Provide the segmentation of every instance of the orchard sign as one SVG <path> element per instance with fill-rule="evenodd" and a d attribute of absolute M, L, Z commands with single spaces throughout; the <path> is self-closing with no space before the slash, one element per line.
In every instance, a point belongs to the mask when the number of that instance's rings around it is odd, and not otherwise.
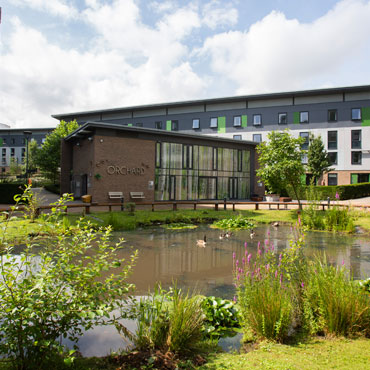
<path fill-rule="evenodd" d="M 133 167 L 123 166 L 119 166 L 109 165 L 111 166 L 107 166 L 106 170 L 109 175 L 125 175 L 123 176 L 129 175 L 140 176 L 144 175 L 145 171 L 145 167 Z"/>

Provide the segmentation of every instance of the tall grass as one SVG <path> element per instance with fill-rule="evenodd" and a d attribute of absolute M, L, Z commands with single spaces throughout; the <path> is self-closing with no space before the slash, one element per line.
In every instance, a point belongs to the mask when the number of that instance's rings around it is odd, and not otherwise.
<path fill-rule="evenodd" d="M 304 309 L 305 325 L 311 334 L 317 334 L 322 333 L 327 335 L 346 336 L 350 336 L 360 334 L 370 335 L 370 297 L 360 286 L 352 277 L 344 266 L 339 267 L 331 266 L 327 263 L 325 256 L 323 258 L 315 260 L 310 266 L 310 270 L 304 291 Z"/>

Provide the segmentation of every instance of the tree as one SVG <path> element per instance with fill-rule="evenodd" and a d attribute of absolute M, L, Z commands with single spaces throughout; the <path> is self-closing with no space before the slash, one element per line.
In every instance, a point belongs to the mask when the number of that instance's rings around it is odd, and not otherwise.
<path fill-rule="evenodd" d="M 302 208 L 300 203 L 299 188 L 301 185 L 301 176 L 305 174 L 305 170 L 302 161 L 302 154 L 301 146 L 304 142 L 304 138 L 295 138 L 291 136 L 287 130 L 280 132 L 273 131 L 268 134 L 268 141 L 260 143 L 257 148 L 257 152 L 259 156 L 259 161 L 260 167 L 256 173 L 263 181 L 270 191 L 278 193 L 290 186 L 292 189 L 299 204 L 299 208 Z"/>
<path fill-rule="evenodd" d="M 65 137 L 78 128 L 78 124 L 76 120 L 68 122 L 61 121 L 57 127 L 53 131 L 47 135 L 45 140 L 41 147 L 37 152 L 36 158 L 36 162 L 37 166 L 46 177 L 51 180 L 55 183 L 58 177 L 60 169 L 61 153 L 61 139 Z"/>
<path fill-rule="evenodd" d="M 37 142 L 35 139 L 31 139 L 28 143 L 28 166 L 29 170 L 35 170 L 37 167 L 37 160 L 39 149 L 39 147 Z"/>
<path fill-rule="evenodd" d="M 315 137 L 312 133 L 309 139 L 310 143 L 308 151 L 308 163 L 307 167 L 308 171 L 312 173 L 315 185 L 318 179 L 324 174 L 332 170 L 330 167 L 330 160 L 327 151 L 325 150 L 323 142 L 321 136 Z"/>

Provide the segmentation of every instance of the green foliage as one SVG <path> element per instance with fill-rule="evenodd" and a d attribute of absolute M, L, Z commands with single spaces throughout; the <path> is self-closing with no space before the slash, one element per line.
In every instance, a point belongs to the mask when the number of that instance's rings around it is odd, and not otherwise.
<path fill-rule="evenodd" d="M 225 337 L 231 337 L 237 334 L 238 330 L 240 327 L 240 315 L 237 306 L 233 301 L 212 296 L 208 297 L 205 297 L 202 302 L 202 308 L 205 314 L 204 329 L 206 337 L 219 339 Z"/>
<path fill-rule="evenodd" d="M 323 174 L 328 172 L 332 170 L 330 167 L 330 162 L 327 151 L 325 149 L 321 136 L 316 137 L 310 133 L 309 143 L 310 142 L 307 154 L 308 160 L 307 168 L 309 172 L 313 175 L 315 183 Z"/>
<path fill-rule="evenodd" d="M 44 142 L 40 148 L 34 149 L 33 156 L 34 156 L 33 160 L 46 178 L 50 179 L 54 184 L 59 176 L 59 172 L 61 157 L 61 140 L 69 134 L 78 128 L 78 124 L 76 120 L 68 122 L 61 121 L 55 129 L 50 133 L 46 137 Z"/>
<path fill-rule="evenodd" d="M 255 225 L 251 220 L 239 214 L 237 217 L 233 218 L 228 218 L 222 219 L 213 223 L 212 227 L 220 229 L 228 230 L 249 229 L 253 228 Z"/>
<path fill-rule="evenodd" d="M 37 161 L 37 155 L 39 148 L 37 141 L 34 139 L 32 139 L 28 141 L 28 166 L 29 170 L 31 169 L 35 169 L 37 168 L 37 164 L 36 159 Z M 27 156 L 27 152 L 26 150 L 26 154 Z"/>
<path fill-rule="evenodd" d="M 86 330 L 97 324 L 106 324 L 110 313 L 124 305 L 126 295 L 131 287 L 126 281 L 136 256 L 132 256 L 130 261 L 119 258 L 116 253 L 122 242 L 112 244 L 110 240 L 110 229 L 100 229 L 96 232 L 88 222 L 78 221 L 77 226 L 72 229 L 70 225 L 62 216 L 65 207 L 64 203 L 71 198 L 66 196 L 54 204 L 51 214 L 43 215 L 40 221 L 41 239 L 28 235 L 23 236 L 21 242 L 24 246 L 18 256 L 14 254 L 14 244 L 8 239 L 7 228 L 10 220 L 2 220 L 1 224 L 3 231 L 0 243 L 3 252 L 0 257 L 0 271 L 2 278 L 0 282 L 0 355 L 9 358 L 17 369 L 32 369 L 47 368 L 64 351 L 60 343 L 60 338 L 64 337 L 76 342 L 84 329 Z"/>
<path fill-rule="evenodd" d="M 311 264 L 304 291 L 304 309 L 305 325 L 311 334 L 319 334 L 321 333 L 339 336 L 347 336 L 359 334 L 370 335 L 370 296 L 363 291 L 359 284 L 355 283 L 344 266 L 338 267 L 328 265 L 325 257 L 322 259 L 318 259 Z"/>
<path fill-rule="evenodd" d="M 181 223 L 174 223 L 170 224 L 162 225 L 162 227 L 171 230 L 176 230 L 189 229 L 193 229 L 197 228 L 197 226 L 192 224 L 183 223 L 179 222 Z"/>
<path fill-rule="evenodd" d="M 122 230 L 124 226 L 123 222 L 121 218 L 120 219 L 117 213 L 110 212 L 107 221 L 105 222 L 105 226 L 111 226 L 113 230 L 118 231 L 118 230 Z"/>
<path fill-rule="evenodd" d="M 49 183 L 47 184 L 43 184 L 43 187 L 47 190 L 55 194 L 60 194 L 60 186 L 59 184 L 55 184 Z"/>
<path fill-rule="evenodd" d="M 136 204 L 133 202 L 127 202 L 124 207 L 125 207 L 126 211 L 127 209 L 130 215 L 134 215 L 136 207 Z"/>
<path fill-rule="evenodd" d="M 283 132 L 277 132 L 273 131 L 268 134 L 268 140 L 261 143 L 257 146 L 257 150 L 259 157 L 259 167 L 256 173 L 262 180 L 271 192 L 279 194 L 288 187 L 292 188 L 295 195 L 294 198 L 300 202 L 300 199 L 298 190 L 301 185 L 301 177 L 305 172 L 301 159 L 302 155 L 301 145 L 305 139 L 301 138 L 295 138 L 291 136 L 287 130 Z"/>
<path fill-rule="evenodd" d="M 359 282 L 360 287 L 365 291 L 369 293 L 370 293 L 370 278 L 364 280 Z"/>
<path fill-rule="evenodd" d="M 18 163 L 17 158 L 14 158 L 14 157 L 10 159 L 10 163 L 9 170 L 10 174 L 15 175 L 20 175 L 25 172 L 24 170 L 24 166 Z"/>
<path fill-rule="evenodd" d="M 166 291 L 158 287 L 154 293 L 137 301 L 133 301 L 132 315 L 137 319 L 137 329 L 134 335 L 131 333 L 119 323 L 115 324 L 120 333 L 133 341 L 135 348 L 139 350 L 156 349 L 167 350 L 179 353 L 184 353 L 190 351 L 197 346 L 203 337 L 202 328 L 203 330 L 204 314 L 201 305 L 201 297 L 183 293 L 180 289 L 174 288 Z"/>

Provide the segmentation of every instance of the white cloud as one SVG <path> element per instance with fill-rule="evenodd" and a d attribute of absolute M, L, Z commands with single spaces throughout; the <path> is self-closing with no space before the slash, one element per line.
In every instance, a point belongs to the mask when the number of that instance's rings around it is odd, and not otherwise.
<path fill-rule="evenodd" d="M 334 85 L 339 84 L 335 79 L 335 73 L 345 65 L 348 74 L 353 73 L 350 69 L 356 59 L 362 58 L 369 53 L 370 33 L 370 2 L 358 0 L 344 0 L 339 3 L 327 14 L 311 23 L 304 24 L 295 19 L 287 19 L 284 14 L 274 11 L 250 27 L 248 31 L 223 32 L 206 39 L 199 55 L 208 56 L 212 72 L 230 80 L 237 86 L 237 94 L 268 91 L 278 91 L 318 86 L 312 86 L 311 82 L 320 78 L 325 79 L 325 75 L 333 78 Z M 370 72 L 366 72 L 362 83 L 370 80 Z"/>
<path fill-rule="evenodd" d="M 175 2 L 170 0 L 166 0 L 162 1 L 153 1 L 149 3 L 149 8 L 156 13 L 163 13 L 174 10 L 176 6 Z"/>
<path fill-rule="evenodd" d="M 60 0 L 10 0 L 11 3 L 18 6 L 29 7 L 36 10 L 49 13 L 55 16 L 60 16 L 64 18 L 76 18 L 78 15 L 78 9 L 74 6 L 72 1 Z"/>
<path fill-rule="evenodd" d="M 204 5 L 202 12 L 203 19 L 203 23 L 213 30 L 219 27 L 227 27 L 236 25 L 238 21 L 238 10 L 231 5 L 233 4 L 221 2 L 220 0 L 213 0 L 208 3 Z"/>

